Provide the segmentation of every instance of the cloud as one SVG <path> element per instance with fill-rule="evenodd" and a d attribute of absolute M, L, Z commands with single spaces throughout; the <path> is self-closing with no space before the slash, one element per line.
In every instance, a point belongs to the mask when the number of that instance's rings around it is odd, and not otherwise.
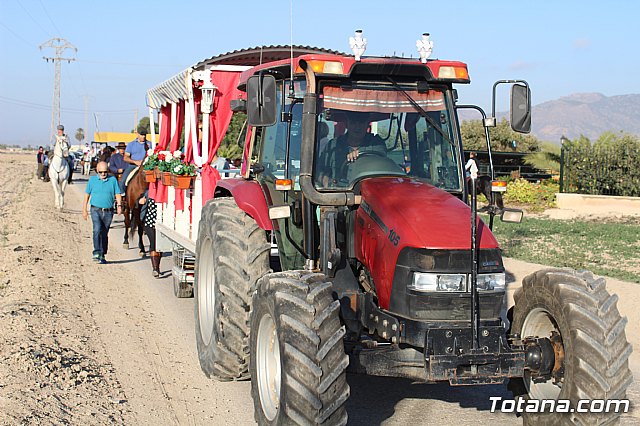
<path fill-rule="evenodd" d="M 535 63 L 531 62 L 519 61 L 518 61 L 511 63 L 509 66 L 509 70 L 516 71 L 528 70 L 536 68 L 537 65 Z"/>
<path fill-rule="evenodd" d="M 580 50 L 585 49 L 591 46 L 591 40 L 589 39 L 584 38 L 580 38 L 573 41 L 573 48 L 576 50 Z"/>

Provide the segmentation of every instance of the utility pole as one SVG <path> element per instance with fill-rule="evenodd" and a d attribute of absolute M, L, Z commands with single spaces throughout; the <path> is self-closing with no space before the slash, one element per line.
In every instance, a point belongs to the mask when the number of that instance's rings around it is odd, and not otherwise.
<path fill-rule="evenodd" d="M 50 141 L 51 143 L 53 140 L 54 130 L 56 125 L 60 124 L 60 90 L 61 68 L 61 61 L 65 60 L 69 63 L 76 60 L 73 58 L 64 58 L 62 55 L 66 49 L 72 49 L 77 53 L 77 48 L 63 38 L 53 38 L 38 47 L 41 51 L 44 48 L 50 48 L 55 49 L 55 57 L 43 57 L 47 62 L 52 61 L 55 67 L 54 84 L 53 100 L 51 124 Z"/>

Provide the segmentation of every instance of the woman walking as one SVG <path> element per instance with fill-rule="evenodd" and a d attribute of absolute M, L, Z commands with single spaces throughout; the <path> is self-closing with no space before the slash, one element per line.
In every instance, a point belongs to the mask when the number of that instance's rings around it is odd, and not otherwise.
<path fill-rule="evenodd" d="M 156 204 L 154 200 L 148 197 L 148 189 L 141 197 L 138 202 L 141 206 L 140 215 L 142 223 L 143 223 L 144 231 L 148 238 L 150 243 L 149 249 L 150 253 L 150 259 L 152 266 L 152 275 L 156 278 L 160 278 L 160 264 L 162 253 L 157 251 L 156 250 L 156 233 L 155 226 L 157 215 Z"/>

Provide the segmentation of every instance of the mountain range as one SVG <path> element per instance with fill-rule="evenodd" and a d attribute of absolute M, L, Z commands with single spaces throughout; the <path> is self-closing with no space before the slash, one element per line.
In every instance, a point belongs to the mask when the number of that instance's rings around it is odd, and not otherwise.
<path fill-rule="evenodd" d="M 555 100 L 549 101 L 533 106 L 532 113 L 532 135 L 541 140 L 559 143 L 562 136 L 573 139 L 583 135 L 594 141 L 603 133 L 607 131 L 631 133 L 640 136 L 640 94 L 635 94 L 608 96 L 598 93 L 576 93 Z M 469 115 L 460 113 L 462 120 L 476 119 L 476 115 Z M 498 119 L 508 116 L 507 112 L 497 113 Z"/>
<path fill-rule="evenodd" d="M 532 134 L 541 140 L 559 142 L 562 136 L 572 139 L 583 135 L 594 141 L 605 131 L 622 132 L 640 135 L 640 94 L 621 95 L 608 97 L 599 93 L 578 93 L 534 106 L 532 112 Z"/>

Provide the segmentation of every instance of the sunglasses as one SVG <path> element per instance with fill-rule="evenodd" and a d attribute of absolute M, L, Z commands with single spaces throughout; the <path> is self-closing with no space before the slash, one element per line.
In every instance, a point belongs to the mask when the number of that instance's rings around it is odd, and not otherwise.
<path fill-rule="evenodd" d="M 98 174 L 106 174 L 109 172 L 107 171 L 97 171 Z"/>

